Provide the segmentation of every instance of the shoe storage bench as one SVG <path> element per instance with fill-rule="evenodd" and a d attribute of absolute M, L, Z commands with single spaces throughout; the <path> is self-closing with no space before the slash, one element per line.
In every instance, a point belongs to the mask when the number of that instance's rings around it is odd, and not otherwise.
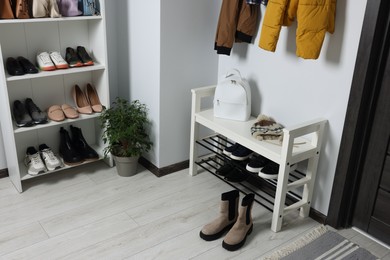
<path fill-rule="evenodd" d="M 32 98 L 39 108 L 43 111 L 53 105 L 69 104 L 75 106 L 71 93 L 72 88 L 77 84 L 83 87 L 90 83 L 95 87 L 101 102 L 105 106 L 109 107 L 109 87 L 107 61 L 106 26 L 105 21 L 105 0 L 99 0 L 102 15 L 53 18 L 9 19 L 0 20 L 0 118 L 3 141 L 6 153 L 7 166 L 10 179 L 19 192 L 23 191 L 22 183 L 26 180 L 77 166 L 66 166 L 60 169 L 32 176 L 28 174 L 24 161 L 27 147 L 32 146 L 36 148 L 44 142 L 58 155 L 60 140 L 60 127 L 67 129 L 72 125 L 81 129 L 87 142 L 99 155 L 99 159 L 103 159 L 103 142 L 101 137 L 102 131 L 99 120 L 100 112 L 88 115 L 80 114 L 78 119 L 66 119 L 60 122 L 51 121 L 46 124 L 41 124 L 29 127 L 17 127 L 13 118 L 12 109 L 15 100 L 23 101 L 27 98 Z M 58 51 L 64 56 L 67 47 L 77 48 L 75 46 L 84 46 L 94 61 L 94 65 L 76 68 L 62 69 L 51 71 L 40 71 L 36 74 L 27 74 L 20 76 L 12 76 L 8 74 L 4 65 L 7 58 L 22 56 L 35 63 L 37 54 L 43 51 Z M 106 158 L 106 162 L 110 164 L 110 159 Z"/>
<path fill-rule="evenodd" d="M 196 175 L 202 169 L 207 171 L 244 193 L 254 192 L 256 201 L 273 212 L 271 230 L 275 232 L 281 231 L 283 216 L 293 210 L 300 210 L 300 216 L 305 217 L 309 216 L 310 206 L 320 153 L 324 130 L 327 120 L 317 119 L 291 127 L 284 127 L 283 132 L 283 143 L 279 145 L 278 141 L 260 141 L 251 136 L 250 129 L 257 119 L 253 116 L 248 121 L 244 122 L 215 118 L 212 109 L 202 109 L 203 100 L 214 96 L 216 85 L 192 89 L 191 135 L 189 175 Z M 230 183 L 215 173 L 215 170 L 222 166 L 225 160 L 229 160 L 222 152 L 225 147 L 233 144 L 236 142 L 280 165 L 278 178 L 274 180 L 265 180 L 252 173 L 246 181 L 239 183 Z M 307 162 L 304 172 L 292 171 L 290 167 L 303 161 Z M 200 125 L 214 131 L 214 135 L 200 136 Z M 211 152 L 205 155 L 198 155 L 200 146 Z"/>

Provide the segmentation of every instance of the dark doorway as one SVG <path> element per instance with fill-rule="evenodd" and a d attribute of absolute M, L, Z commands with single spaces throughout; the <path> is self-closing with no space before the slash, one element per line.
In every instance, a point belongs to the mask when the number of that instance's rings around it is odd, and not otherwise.
<path fill-rule="evenodd" d="M 390 0 L 369 0 L 367 4 L 351 90 L 335 176 L 328 216 L 327 223 L 336 228 L 348 227 L 353 225 L 375 236 L 385 242 L 390 243 L 384 240 L 390 238 L 390 231 L 389 208 L 382 205 L 390 205 L 390 191 L 388 183 L 390 171 L 389 147 L 390 123 L 390 62 L 389 55 L 390 33 Z"/>

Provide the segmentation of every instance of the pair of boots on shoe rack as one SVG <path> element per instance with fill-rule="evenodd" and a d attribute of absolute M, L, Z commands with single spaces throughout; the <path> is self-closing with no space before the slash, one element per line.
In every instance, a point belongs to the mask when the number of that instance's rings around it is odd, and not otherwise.
<path fill-rule="evenodd" d="M 201 238 L 207 241 L 212 241 L 218 239 L 227 232 L 222 243 L 222 247 L 229 251 L 235 251 L 241 248 L 245 243 L 247 236 L 253 231 L 252 208 L 255 195 L 252 193 L 248 194 L 243 198 L 240 207 L 239 204 L 239 193 L 237 189 L 221 194 L 220 212 L 218 217 L 203 227 L 199 234 Z"/>
<path fill-rule="evenodd" d="M 72 138 L 70 136 L 67 130 L 62 127 L 60 129 L 60 143 L 59 152 L 62 157 L 65 164 L 68 165 L 76 165 L 80 164 L 85 161 L 91 161 L 96 160 L 100 157 L 95 150 L 91 147 L 88 144 L 83 136 L 81 128 L 75 127 L 71 125 L 70 127 Z"/>

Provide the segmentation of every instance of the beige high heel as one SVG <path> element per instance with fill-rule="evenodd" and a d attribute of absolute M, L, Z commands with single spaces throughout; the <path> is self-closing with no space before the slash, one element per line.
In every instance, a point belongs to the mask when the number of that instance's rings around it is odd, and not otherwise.
<path fill-rule="evenodd" d="M 86 87 L 86 96 L 89 103 L 92 108 L 93 111 L 98 113 L 102 112 L 103 108 L 102 104 L 101 103 L 96 90 L 92 85 L 88 83 Z"/>
<path fill-rule="evenodd" d="M 81 91 L 80 87 L 76 84 L 72 90 L 72 95 L 76 106 L 79 113 L 86 114 L 92 114 L 93 112 L 91 107 L 84 93 L 84 92 Z"/>

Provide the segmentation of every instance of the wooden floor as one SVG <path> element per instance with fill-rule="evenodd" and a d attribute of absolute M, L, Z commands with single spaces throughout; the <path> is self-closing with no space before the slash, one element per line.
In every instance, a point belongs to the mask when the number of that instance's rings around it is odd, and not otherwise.
<path fill-rule="evenodd" d="M 23 185 L 24 193 L 18 194 L 8 178 L 0 178 L 0 259 L 171 259 L 258 259 L 279 247 L 290 242 L 319 224 L 310 218 L 302 219 L 294 212 L 285 217 L 282 232 L 274 233 L 270 230 L 271 212 L 256 203 L 253 208 L 254 229 L 243 248 L 235 252 L 228 252 L 221 247 L 222 238 L 211 242 L 202 241 L 199 237 L 199 232 L 202 227 L 217 215 L 221 193 L 233 189 L 208 173 L 202 173 L 194 177 L 188 176 L 188 169 L 159 178 L 142 168 L 136 176 L 126 178 L 117 176 L 115 168 L 110 168 L 100 162 L 30 180 Z M 389 249 L 375 243 L 352 229 L 339 231 L 348 238 L 365 246 L 380 258 L 390 259 Z"/>

